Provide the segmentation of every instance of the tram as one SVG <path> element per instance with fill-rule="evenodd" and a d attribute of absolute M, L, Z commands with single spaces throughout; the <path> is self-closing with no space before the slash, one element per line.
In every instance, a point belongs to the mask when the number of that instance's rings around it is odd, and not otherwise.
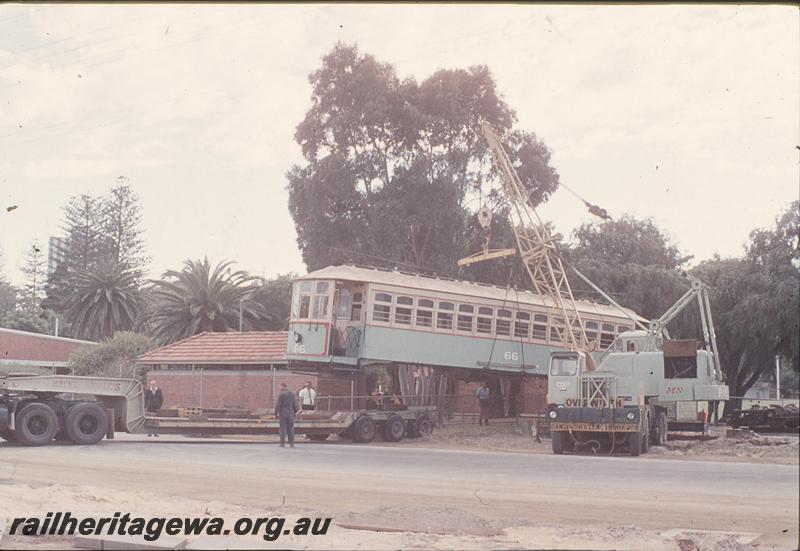
<path fill-rule="evenodd" d="M 327 366 L 343 370 L 359 370 L 365 366 L 377 364 L 407 364 L 468 369 L 510 374 L 546 375 L 551 351 L 563 349 L 560 327 L 550 321 L 554 306 L 549 298 L 528 291 L 399 271 L 343 265 L 323 268 L 296 279 L 293 284 L 287 348 L 287 357 L 293 367 L 311 368 Z M 588 301 L 576 301 L 589 341 L 598 355 L 610 346 L 619 334 L 633 329 L 632 318 L 647 322 L 633 311 Z"/>

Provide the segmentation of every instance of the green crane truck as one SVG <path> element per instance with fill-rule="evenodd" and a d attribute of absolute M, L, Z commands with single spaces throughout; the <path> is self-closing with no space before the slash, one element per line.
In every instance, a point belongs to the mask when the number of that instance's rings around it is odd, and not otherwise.
<path fill-rule="evenodd" d="M 652 321 L 647 329 L 623 332 L 603 355 L 596 367 L 591 353 L 583 351 L 556 351 L 551 354 L 548 382 L 548 412 L 553 452 L 557 454 L 590 446 L 597 450 L 601 444 L 610 445 L 612 450 L 618 445 L 625 445 L 632 456 L 647 452 L 650 444 L 664 444 L 670 424 L 666 414 L 671 404 L 702 401 L 717 402 L 729 399 L 729 390 L 722 380 L 707 289 L 703 282 L 693 279 L 691 289 L 660 318 Z M 671 340 L 665 325 L 696 298 L 699 306 L 705 344 L 700 350 L 695 340 Z"/>

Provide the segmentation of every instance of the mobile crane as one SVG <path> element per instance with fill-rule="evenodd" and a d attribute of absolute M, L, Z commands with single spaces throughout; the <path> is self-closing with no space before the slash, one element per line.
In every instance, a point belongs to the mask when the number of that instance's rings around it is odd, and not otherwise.
<path fill-rule="evenodd" d="M 552 300 L 551 320 L 557 320 L 556 327 L 563 349 L 551 353 L 548 382 L 548 410 L 553 452 L 558 454 L 588 445 L 600 447 L 600 440 L 609 440 L 613 451 L 616 444 L 626 444 L 632 456 L 648 451 L 650 443 L 664 443 L 668 428 L 667 411 L 669 403 L 707 401 L 715 402 L 728 399 L 728 387 L 723 383 L 707 287 L 697 279 L 691 279 L 691 288 L 665 313 L 646 327 L 637 319 L 631 318 L 639 329 L 622 333 L 596 363 L 566 273 L 565 265 L 546 227 L 527 198 L 525 189 L 498 137 L 488 123 L 482 123 L 482 131 L 488 143 L 499 173 L 503 193 L 511 209 L 513 227 L 519 253 L 536 291 Z M 695 340 L 670 340 L 666 325 L 696 299 L 698 303 L 705 344 L 699 351 Z M 504 251 L 490 251 L 486 243 L 482 252 L 462 260 L 461 265 L 502 256 Z M 624 312 L 618 304 L 576 269 L 570 268 L 612 304 Z M 585 202 L 593 213 L 605 219 L 610 218 L 605 210 Z"/>

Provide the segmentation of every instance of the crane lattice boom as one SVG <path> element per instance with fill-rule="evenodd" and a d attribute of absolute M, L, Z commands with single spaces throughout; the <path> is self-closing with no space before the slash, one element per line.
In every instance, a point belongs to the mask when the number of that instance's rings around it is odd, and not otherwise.
<path fill-rule="evenodd" d="M 524 187 L 499 139 L 489 124 L 484 121 L 482 131 L 490 147 L 501 179 L 503 191 L 511 208 L 512 225 L 520 255 L 536 292 L 551 299 L 551 332 L 554 328 L 563 345 L 570 350 L 587 349 L 588 345 L 584 324 L 576 305 L 563 263 L 548 230 L 529 201 Z"/>

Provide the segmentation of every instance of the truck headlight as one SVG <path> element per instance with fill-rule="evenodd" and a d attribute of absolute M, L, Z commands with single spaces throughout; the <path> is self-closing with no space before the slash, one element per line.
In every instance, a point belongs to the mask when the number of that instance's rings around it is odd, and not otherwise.
<path fill-rule="evenodd" d="M 635 419 L 636 415 L 634 411 L 628 411 L 626 415 L 627 419 L 632 421 Z"/>
<path fill-rule="evenodd" d="M 557 413 L 555 410 L 551 410 L 548 415 L 551 419 L 555 419 L 557 417 Z"/>

